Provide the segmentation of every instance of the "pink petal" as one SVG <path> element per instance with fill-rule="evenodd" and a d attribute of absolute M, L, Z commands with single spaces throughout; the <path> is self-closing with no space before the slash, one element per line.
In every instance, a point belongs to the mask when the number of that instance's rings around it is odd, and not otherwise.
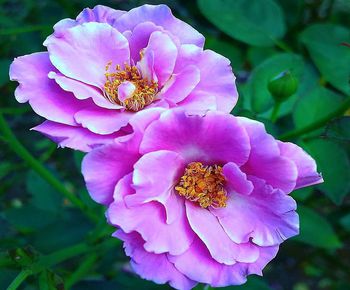
<path fill-rule="evenodd" d="M 259 255 L 258 247 L 249 242 L 244 244 L 237 244 L 232 241 L 223 229 L 215 216 L 209 210 L 202 208 L 198 205 L 190 201 L 186 201 L 186 211 L 190 226 L 207 247 L 211 255 L 217 262 L 229 265 L 234 265 L 237 261 L 250 263 L 256 261 Z"/>
<path fill-rule="evenodd" d="M 249 195 L 247 195 L 231 192 L 226 207 L 217 209 L 209 209 L 218 219 L 227 234 L 231 239 L 237 243 L 243 243 L 247 242 L 251 239 L 256 244 L 260 246 L 273 246 L 281 243 L 288 238 L 297 235 L 299 231 L 299 220 L 296 211 L 296 204 L 294 200 L 283 192 L 279 190 L 275 190 L 270 186 L 266 185 L 264 181 L 251 177 L 254 185 L 254 191 Z"/>
<path fill-rule="evenodd" d="M 137 233 L 127 234 L 119 230 L 112 235 L 124 241 L 124 246 L 126 254 L 132 258 L 131 264 L 135 272 L 144 279 L 151 280 L 156 283 L 160 284 L 169 283 L 174 289 L 188 290 L 193 288 L 197 283 L 189 279 L 174 267 L 174 266 L 168 259 L 166 254 L 156 254 L 147 252 L 143 247 L 143 240 Z"/>
<path fill-rule="evenodd" d="M 86 184 L 88 190 L 91 196 L 96 202 L 108 205 L 113 201 L 113 195 L 116 184 L 124 176 L 132 171 L 134 163 L 138 160 L 139 156 L 137 145 L 136 147 L 132 138 L 124 142 L 116 141 L 110 144 L 102 146 L 88 153 L 84 158 L 82 164 L 82 171 Z"/>
<path fill-rule="evenodd" d="M 225 178 L 227 185 L 228 190 L 231 192 L 237 192 L 241 194 L 246 194 L 246 195 L 250 194 L 253 190 L 253 185 L 251 181 L 247 180 L 247 177 L 245 173 L 243 173 L 235 163 L 230 162 L 226 164 L 223 168 L 223 174 Z"/>
<path fill-rule="evenodd" d="M 116 132 L 123 127 L 127 125 L 133 113 L 125 111 L 124 112 L 115 110 L 111 110 L 99 108 L 95 108 L 91 109 L 85 109 L 78 111 L 74 116 L 77 123 L 95 133 L 104 135 L 105 134 L 110 134 Z"/>
<path fill-rule="evenodd" d="M 151 22 L 158 26 L 164 27 L 164 30 L 168 30 L 171 34 L 176 35 L 181 42 L 183 44 L 187 43 L 196 45 L 203 48 L 204 42 L 204 37 L 196 30 L 186 23 L 178 19 L 173 16 L 171 10 L 165 5 L 144 5 L 133 9 L 123 15 L 116 20 L 115 26 L 119 31 L 123 32 L 128 30 L 132 30 L 139 24 L 143 22 Z"/>
<path fill-rule="evenodd" d="M 301 148 L 293 143 L 285 142 L 278 142 L 279 147 L 281 151 L 281 155 L 286 157 L 293 161 L 297 167 L 298 175 L 295 188 L 296 189 L 312 185 L 318 184 L 323 182 L 322 176 L 317 171 L 316 161 Z"/>
<path fill-rule="evenodd" d="M 30 104 L 35 112 L 39 115 L 49 120 L 70 125 L 77 125 L 73 117 L 76 112 L 81 108 L 91 106 L 91 102 L 87 101 L 78 101 L 72 94 L 62 91 L 60 87 L 52 80 L 47 77 L 49 72 L 55 69 L 51 64 L 49 58 L 48 53 L 42 52 L 16 58 L 10 68 L 10 76 L 11 80 L 18 81 L 19 85 L 15 92 L 16 100 L 22 103 L 29 101 Z"/>
<path fill-rule="evenodd" d="M 250 138 L 251 151 L 248 162 L 240 169 L 248 175 L 253 175 L 259 178 L 266 180 L 266 182 L 274 187 L 282 190 L 286 193 L 290 193 L 295 188 L 297 176 L 297 169 L 294 163 L 288 158 L 283 156 L 280 151 L 277 141 L 270 135 L 266 131 L 263 124 L 259 122 L 245 118 L 239 118 L 240 123 L 246 130 Z"/>
<path fill-rule="evenodd" d="M 180 208 L 183 207 L 183 202 L 178 202 L 178 195 L 173 190 L 184 171 L 185 166 L 184 161 L 179 154 L 169 151 L 161 150 L 143 155 L 134 166 L 133 177 L 133 186 L 138 194 L 127 196 L 125 201 L 128 206 L 132 206 L 153 201 L 157 201 L 165 206 L 167 217 L 167 223 L 172 223 L 175 219 L 179 217 Z"/>
<path fill-rule="evenodd" d="M 111 61 L 114 68 L 116 64 L 122 65 L 129 62 L 129 52 L 128 43 L 125 37 L 120 32 L 105 23 L 88 22 L 65 30 L 63 34 L 58 37 L 51 35 L 45 40 L 44 45 L 47 46 L 52 64 L 63 74 L 68 77 L 96 86 L 102 89 L 106 80 L 105 75 L 106 65 Z"/>
<path fill-rule="evenodd" d="M 195 161 L 203 162 L 209 164 L 224 164 L 231 161 L 239 165 L 244 164 L 248 158 L 250 149 L 248 137 L 244 129 L 238 123 L 237 119 L 231 115 L 215 112 L 208 112 L 205 116 L 193 115 L 189 115 L 185 112 L 181 110 L 170 110 L 161 115 L 160 119 L 152 123 L 146 130 L 140 148 L 141 152 L 145 153 L 160 150 L 170 150 L 178 153 L 189 163 Z"/>
<path fill-rule="evenodd" d="M 118 133 L 107 135 L 102 135 L 93 133 L 87 129 L 80 127 L 67 125 L 49 121 L 46 121 L 41 124 L 31 129 L 39 132 L 43 134 L 58 144 L 61 148 L 67 147 L 85 152 L 90 152 L 93 148 L 109 143 L 116 138 L 124 135 L 128 133 L 120 129 Z"/>

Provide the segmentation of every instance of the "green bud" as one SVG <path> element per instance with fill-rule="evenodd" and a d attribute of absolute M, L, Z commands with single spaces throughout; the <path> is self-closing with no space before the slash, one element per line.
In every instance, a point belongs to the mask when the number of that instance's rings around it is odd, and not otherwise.
<path fill-rule="evenodd" d="M 298 86 L 298 82 L 296 78 L 288 71 L 285 71 L 280 74 L 269 81 L 268 85 L 268 89 L 271 94 L 276 102 L 283 102 L 285 101 L 297 91 Z"/>

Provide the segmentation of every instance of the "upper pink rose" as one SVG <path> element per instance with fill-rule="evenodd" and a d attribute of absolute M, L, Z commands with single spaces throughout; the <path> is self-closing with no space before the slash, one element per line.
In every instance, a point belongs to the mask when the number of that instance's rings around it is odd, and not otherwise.
<path fill-rule="evenodd" d="M 233 75 L 229 60 L 210 50 L 203 50 L 204 37 L 189 25 L 174 17 L 166 5 L 145 5 L 126 12 L 100 6 L 82 11 L 75 20 L 65 19 L 54 25 L 54 33 L 47 38 L 44 44 L 47 48 L 47 52 L 36 53 L 16 58 L 10 68 L 10 78 L 21 83 L 14 94 L 19 102 L 29 102 L 36 113 L 48 120 L 34 129 L 42 132 L 63 146 L 89 152 L 94 146 L 105 143 L 111 139 L 130 132 L 129 122 L 141 111 L 154 107 L 169 108 L 179 106 L 189 110 L 214 110 L 230 112 L 237 101 L 237 93 Z"/>
<path fill-rule="evenodd" d="M 280 243 L 298 233 L 299 223 L 295 202 L 289 194 L 295 189 L 323 182 L 322 177 L 317 173 L 315 161 L 297 145 L 278 141 L 266 132 L 262 123 L 244 118 L 239 118 L 220 112 L 208 112 L 203 116 L 187 113 L 180 109 L 168 110 L 162 113 L 162 109 L 154 108 L 138 114 L 139 120 L 132 121 L 133 133 L 119 138 L 88 153 L 83 161 L 82 170 L 89 192 L 94 200 L 108 206 L 107 217 L 109 222 L 119 228 L 114 235 L 124 241 L 125 253 L 131 257 L 132 268 L 142 277 L 160 283 L 168 283 L 176 289 L 190 289 L 198 282 L 218 287 L 245 283 L 248 274 L 261 275 L 264 267 L 277 253 Z"/>

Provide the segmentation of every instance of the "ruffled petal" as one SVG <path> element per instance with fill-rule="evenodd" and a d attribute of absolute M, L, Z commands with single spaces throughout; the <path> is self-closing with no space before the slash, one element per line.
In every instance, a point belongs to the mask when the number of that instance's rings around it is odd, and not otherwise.
<path fill-rule="evenodd" d="M 197 31 L 192 27 L 186 23 L 174 17 L 169 7 L 165 5 L 146 5 L 148 4 L 135 8 L 126 13 L 116 20 L 115 25 L 114 25 L 119 31 L 123 32 L 128 30 L 132 31 L 139 23 L 146 22 L 151 22 L 158 26 L 160 26 L 167 30 L 178 38 L 182 44 L 193 44 L 203 48 L 204 42 L 204 36 Z"/>
<path fill-rule="evenodd" d="M 223 229 L 215 216 L 211 212 L 206 209 L 204 209 L 192 202 L 186 200 L 186 213 L 191 227 L 194 231 L 207 247 L 212 257 L 218 262 L 228 265 L 232 265 L 238 262 L 245 262 L 250 263 L 256 261 L 259 255 L 258 247 L 251 243 L 237 244 L 232 241 Z"/>
<path fill-rule="evenodd" d="M 246 174 L 241 171 L 238 166 L 234 163 L 231 162 L 226 164 L 223 168 L 223 174 L 225 178 L 226 182 L 226 188 L 227 186 L 229 192 L 237 192 L 241 194 L 250 194 L 253 190 L 253 186 L 252 182 L 248 180 Z"/>
<path fill-rule="evenodd" d="M 127 174 L 131 172 L 134 164 L 139 159 L 138 147 L 134 138 L 130 138 L 123 142 L 116 140 L 110 144 L 102 146 L 88 153 L 84 158 L 82 164 L 82 171 L 86 184 L 88 190 L 91 196 L 96 202 L 107 205 L 113 201 L 113 195 L 115 187 L 119 180 Z"/>
<path fill-rule="evenodd" d="M 286 157 L 293 161 L 297 167 L 298 175 L 295 188 L 296 189 L 312 185 L 318 184 L 323 182 L 322 175 L 317 172 L 317 168 L 315 160 L 309 155 L 301 148 L 293 143 L 285 142 L 278 142 L 279 147 L 281 152 L 281 155 Z"/>
<path fill-rule="evenodd" d="M 248 159 L 250 148 L 248 137 L 244 129 L 233 116 L 217 112 L 208 112 L 205 116 L 195 115 L 188 115 L 185 111 L 175 110 L 168 111 L 161 115 L 160 119 L 152 123 L 146 130 L 140 148 L 141 152 L 145 153 L 160 150 L 169 150 L 179 153 L 185 159 L 187 163 L 195 161 L 203 162 L 209 164 L 224 164 L 228 162 L 233 162 L 239 165 L 244 164 Z"/>
<path fill-rule="evenodd" d="M 256 178 L 250 177 L 254 185 L 254 191 L 249 195 L 245 195 L 233 192 L 229 194 L 229 199 L 225 208 L 212 209 L 210 210 L 218 219 L 228 236 L 237 243 L 243 243 L 247 242 L 251 239 L 256 244 L 260 246 L 272 246 L 280 244 L 285 240 L 299 233 L 299 219 L 296 211 L 296 204 L 294 200 L 283 192 L 279 190 L 275 190 L 270 186 L 266 185 L 264 181 Z"/>
<path fill-rule="evenodd" d="M 77 124 L 74 119 L 74 114 L 83 107 L 88 107 L 94 105 L 89 101 L 79 101 L 70 93 L 62 91 L 60 87 L 54 81 L 49 79 L 48 75 L 50 71 L 55 69 L 50 62 L 48 52 L 41 52 L 16 58 L 10 68 L 10 79 L 20 83 L 15 92 L 15 96 L 18 102 L 23 103 L 29 101 L 29 103 L 35 112 L 39 115 L 49 120 L 69 125 L 75 125 Z"/>
<path fill-rule="evenodd" d="M 126 254 L 132 258 L 131 264 L 134 271 L 144 279 L 151 280 L 156 283 L 160 284 L 169 283 L 174 289 L 188 290 L 193 288 L 198 283 L 188 278 L 175 268 L 173 264 L 168 259 L 167 254 L 156 254 L 147 252 L 143 246 L 143 241 L 139 234 L 135 233 L 127 234 L 119 230 L 112 235 L 124 241 L 124 246 Z"/>
<path fill-rule="evenodd" d="M 68 77 L 96 86 L 103 90 L 105 79 L 106 65 L 112 61 L 113 68 L 117 64 L 122 65 L 129 62 L 129 49 L 127 39 L 119 32 L 108 24 L 104 23 L 88 22 L 65 30 L 63 34 L 58 37 L 51 35 L 45 40 L 44 45 L 47 46 L 52 64 L 63 74 Z"/>
<path fill-rule="evenodd" d="M 123 127 L 127 125 L 129 121 L 133 114 L 133 113 L 125 111 L 113 110 L 104 109 L 96 107 L 91 109 L 84 109 L 77 112 L 74 117 L 77 123 L 95 133 L 104 135 L 109 134 L 116 132 Z"/>
<path fill-rule="evenodd" d="M 139 232 L 145 242 L 144 247 L 146 251 L 158 254 L 168 252 L 176 255 L 185 252 L 191 244 L 194 238 L 194 234 L 189 225 L 185 215 L 184 202 L 177 208 L 179 216 L 170 224 L 166 223 L 166 218 L 165 211 L 162 205 L 156 202 L 150 202 L 135 206 L 126 206 L 124 201 L 126 197 L 133 196 L 139 193 L 132 188 L 132 176 L 130 175 L 120 180 L 116 187 L 114 195 L 115 201 L 108 207 L 107 215 L 109 222 L 115 226 L 120 227 L 124 232 L 129 233 L 134 231 Z M 147 217 L 152 217 L 151 219 Z"/>
<path fill-rule="evenodd" d="M 184 171 L 185 165 L 184 161 L 179 154 L 169 151 L 157 151 L 146 154 L 140 158 L 134 166 L 133 177 L 133 186 L 138 194 L 127 196 L 125 201 L 128 206 L 132 206 L 153 201 L 159 202 L 165 206 L 167 217 L 167 223 L 172 223 L 175 219 L 179 217 L 180 208 L 183 207 L 183 202 L 181 203 L 177 201 L 177 195 L 172 191 Z"/>
<path fill-rule="evenodd" d="M 255 176 L 264 180 L 275 188 L 283 190 L 286 193 L 290 193 L 295 187 L 298 173 L 297 168 L 293 161 L 282 155 L 277 142 L 272 136 L 267 133 L 262 123 L 252 120 L 246 118 L 240 117 L 239 120 L 241 124 L 246 130 L 250 139 L 251 150 L 248 162 L 240 169 L 247 174 Z"/>
<path fill-rule="evenodd" d="M 129 133 L 128 131 L 123 129 L 114 134 L 104 135 L 96 134 L 86 129 L 79 126 L 71 126 L 50 121 L 46 121 L 41 124 L 31 129 L 41 133 L 52 140 L 58 144 L 58 146 L 63 148 L 66 147 L 85 152 L 89 152 L 94 148 L 109 143 L 116 138 L 125 135 Z"/>

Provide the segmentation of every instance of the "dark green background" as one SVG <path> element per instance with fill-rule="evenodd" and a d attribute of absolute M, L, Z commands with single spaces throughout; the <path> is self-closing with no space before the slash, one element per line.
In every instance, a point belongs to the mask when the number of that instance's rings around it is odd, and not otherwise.
<path fill-rule="evenodd" d="M 169 5 L 176 16 L 189 23 L 206 36 L 206 46 L 230 58 L 236 76 L 240 99 L 233 113 L 263 121 L 271 134 L 297 143 L 308 151 L 316 160 L 325 180 L 325 184 L 291 193 L 298 202 L 301 221 L 301 234 L 281 245 L 278 257 L 265 268 L 263 278 L 252 277 L 246 285 L 229 289 L 291 289 L 295 290 L 322 289 L 350 289 L 350 199 L 347 195 L 350 190 L 350 166 L 349 157 L 350 119 L 349 102 L 350 48 L 340 44 L 344 42 L 350 43 L 350 0 L 278 0 L 213 0 L 183 1 L 162 1 Z M 74 290 L 157 289 L 170 288 L 144 281 L 130 273 L 121 243 L 109 237 L 113 229 L 105 226 L 103 208 L 93 203 L 86 192 L 80 170 L 82 154 L 68 149 L 57 149 L 55 144 L 30 129 L 43 120 L 32 112 L 28 104 L 17 104 L 14 98 L 15 84 L 8 81 L 8 67 L 14 57 L 43 50 L 42 42 L 52 31 L 52 26 L 62 18 L 75 17 L 85 7 L 103 4 L 119 9 L 127 10 L 147 2 L 140 1 L 0 0 L 0 116 L 4 117 L 18 139 L 36 159 L 56 177 L 68 191 L 80 198 L 89 210 L 99 216 L 100 222 L 92 222 L 57 191 L 17 154 L 2 124 L 0 146 L 0 289 L 5 289 L 22 269 L 31 269 L 37 273 L 28 277 L 18 289 L 62 289 L 64 284 Z M 289 71 L 299 83 L 297 92 L 282 104 L 276 123 L 270 120 L 274 101 L 267 87 L 270 79 L 285 71 Z M 312 126 L 311 131 L 294 131 Z M 316 126 L 323 117 L 325 122 Z M 150 3 L 162 3 L 159 1 L 146 1 Z M 203 284 L 196 289 L 203 289 Z"/>

